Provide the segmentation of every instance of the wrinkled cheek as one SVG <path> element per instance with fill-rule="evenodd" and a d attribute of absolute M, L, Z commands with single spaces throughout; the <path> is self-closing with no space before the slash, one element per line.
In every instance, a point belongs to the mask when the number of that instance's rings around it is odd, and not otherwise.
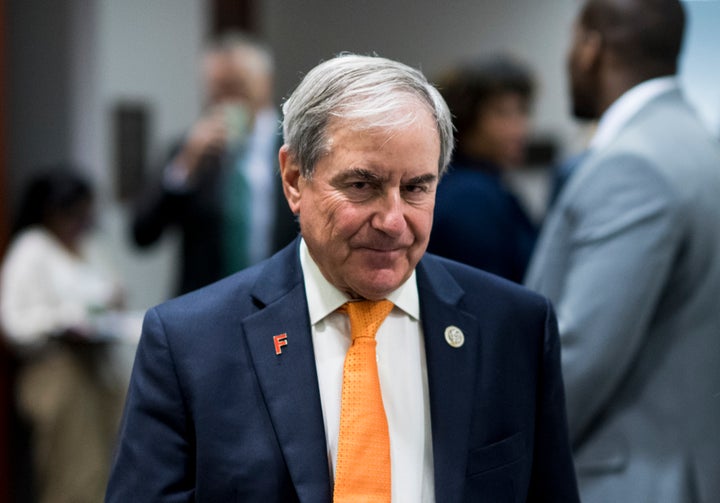
<path fill-rule="evenodd" d="M 366 215 L 360 214 L 356 212 L 342 211 L 331 215 L 328 221 L 330 225 L 328 229 L 334 239 L 339 239 L 349 243 L 353 243 L 358 241 L 363 242 L 368 236 L 370 218 Z"/>

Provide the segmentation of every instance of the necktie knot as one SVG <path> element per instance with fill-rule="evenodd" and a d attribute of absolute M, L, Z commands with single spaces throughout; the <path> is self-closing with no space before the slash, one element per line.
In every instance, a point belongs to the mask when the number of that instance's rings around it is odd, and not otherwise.
<path fill-rule="evenodd" d="M 351 333 L 353 341 L 361 337 L 374 338 L 378 329 L 393 308 L 393 303 L 386 299 L 378 301 L 372 301 L 368 300 L 347 302 L 340 309 L 348 314 L 351 327 Z"/>

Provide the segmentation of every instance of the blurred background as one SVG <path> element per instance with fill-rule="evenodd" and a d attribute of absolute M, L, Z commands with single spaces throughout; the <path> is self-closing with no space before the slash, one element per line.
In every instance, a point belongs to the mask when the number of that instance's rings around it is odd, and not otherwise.
<path fill-rule="evenodd" d="M 432 80 L 458 63 L 478 56 L 501 53 L 518 58 L 532 68 L 538 84 L 532 115 L 532 136 L 527 167 L 514 174 L 513 182 L 533 217 L 540 222 L 546 204 L 548 168 L 582 149 L 589 129 L 570 117 L 565 71 L 565 58 L 579 1 L 575 0 L 445 0 L 358 0 L 348 1 L 306 0 L 299 2 L 273 0 L 0 0 L 0 253 L 7 245 L 9 223 L 21 189 L 36 167 L 67 159 L 85 167 L 97 190 L 98 219 L 95 239 L 104 247 L 127 288 L 127 308 L 141 310 L 168 298 L 177 257 L 177 236 L 169 235 L 152 250 L 137 251 L 128 237 L 129 207 L 137 194 L 159 170 L 167 145 L 190 125 L 200 112 L 203 92 L 198 67 L 203 42 L 211 35 L 234 27 L 258 35 L 270 45 L 276 56 L 275 100 L 278 106 L 310 68 L 342 51 L 379 54 L 419 68 Z M 682 84 L 709 127 L 720 139 L 720 1 L 685 1 L 689 22 L 681 68 Z M 2 450 L 0 454 L 0 501 L 8 501 L 13 480 L 8 444 L 14 434 L 5 416 L 11 405 L 9 370 L 3 359 L 0 397 Z"/>

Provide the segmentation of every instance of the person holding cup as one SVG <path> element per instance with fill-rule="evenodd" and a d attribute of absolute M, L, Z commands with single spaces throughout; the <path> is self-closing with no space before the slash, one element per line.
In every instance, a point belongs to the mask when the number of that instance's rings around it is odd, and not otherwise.
<path fill-rule="evenodd" d="M 276 153 L 279 144 L 278 119 L 272 98 L 274 64 L 271 52 L 264 44 L 243 34 L 234 32 L 224 34 L 209 43 L 203 54 L 201 67 L 206 95 L 203 112 L 172 151 L 163 169 L 161 181 L 141 198 L 133 216 L 132 237 L 137 246 L 147 247 L 158 241 L 166 229 L 174 227 L 180 230 L 182 244 L 179 276 L 176 281 L 176 293 L 184 293 L 210 283 L 265 258 L 287 243 L 297 234 L 296 225 L 282 195 L 277 169 Z"/>

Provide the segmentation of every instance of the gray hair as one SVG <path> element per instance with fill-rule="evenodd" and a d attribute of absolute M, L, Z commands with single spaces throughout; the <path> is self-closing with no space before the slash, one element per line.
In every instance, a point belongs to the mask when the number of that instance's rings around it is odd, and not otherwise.
<path fill-rule="evenodd" d="M 310 71 L 283 105 L 283 135 L 290 154 L 300 165 L 301 175 L 308 179 L 312 178 L 317 161 L 327 150 L 327 131 L 334 118 L 352 123 L 352 127 L 359 130 L 380 129 L 395 129 L 410 126 L 419 114 L 408 110 L 407 104 L 424 104 L 435 119 L 440 142 L 440 155 L 438 161 L 438 174 L 442 175 L 449 164 L 454 142 L 452 120 L 448 108 L 440 94 L 427 80 L 421 72 L 401 63 L 380 57 L 342 54 L 317 66 Z"/>

